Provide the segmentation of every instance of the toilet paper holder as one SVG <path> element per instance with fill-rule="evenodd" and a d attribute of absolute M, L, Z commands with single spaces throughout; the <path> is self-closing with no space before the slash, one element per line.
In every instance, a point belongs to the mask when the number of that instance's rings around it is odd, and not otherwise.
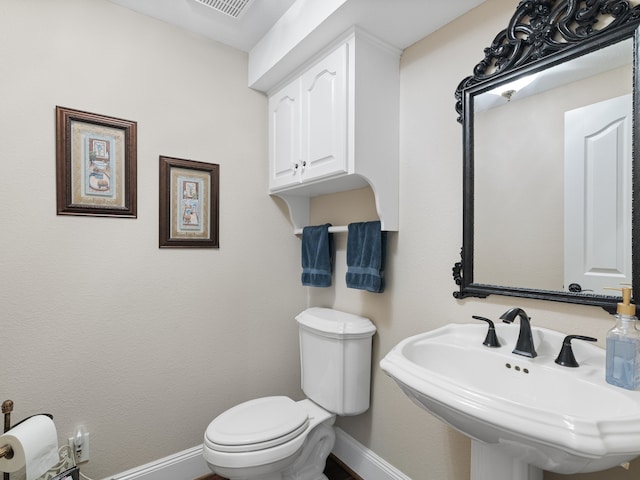
<path fill-rule="evenodd" d="M 13 400 L 6 400 L 2 403 L 1 408 L 2 413 L 4 416 L 4 428 L 3 432 L 6 433 L 11 427 L 11 414 L 13 410 Z M 13 452 L 12 448 L 8 445 L 0 445 L 0 458 L 13 458 Z M 7 479 L 9 475 L 5 474 L 4 478 Z"/>
<path fill-rule="evenodd" d="M 11 428 L 11 414 L 13 410 L 14 402 L 11 400 L 5 400 L 1 406 L 1 411 L 4 416 L 4 427 L 3 431 L 4 433 L 8 432 Z M 0 458 L 4 458 L 11 459 L 14 453 L 10 445 L 0 445 Z M 30 418 L 34 415 L 28 417 L 17 423 L 14 427 L 22 423 Z M 10 473 L 4 473 L 4 480 L 8 480 Z M 53 416 L 50 414 L 41 414 L 47 416 L 53 419 Z"/>
<path fill-rule="evenodd" d="M 5 446 L 0 446 L 0 458 L 12 458 L 13 456 L 13 452 L 12 448 L 8 445 L 3 445 Z"/>
<path fill-rule="evenodd" d="M 3 432 L 5 433 L 11 428 L 10 423 L 11 413 L 13 410 L 13 400 L 6 400 L 2 403 L 1 410 L 4 417 L 4 428 Z M 0 458 L 13 458 L 13 451 L 10 445 L 0 445 Z M 3 473 L 3 480 L 10 480 L 10 474 L 8 473 Z"/>

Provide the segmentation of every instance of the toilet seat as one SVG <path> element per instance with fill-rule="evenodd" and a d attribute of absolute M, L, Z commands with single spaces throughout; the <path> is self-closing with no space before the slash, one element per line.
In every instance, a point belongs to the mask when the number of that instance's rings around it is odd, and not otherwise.
<path fill-rule="evenodd" d="M 296 453 L 301 450 L 309 433 L 317 426 L 321 424 L 333 425 L 336 416 L 308 399 L 296 402 L 284 396 L 285 400 L 273 400 L 276 405 L 281 405 L 285 411 L 297 411 L 302 410 L 306 419 L 305 427 L 301 433 L 287 441 L 283 439 L 280 444 L 268 448 L 264 448 L 251 451 L 221 451 L 220 448 L 232 448 L 228 445 L 219 445 L 211 440 L 210 435 L 217 439 L 218 427 L 214 427 L 210 432 L 208 427 L 204 436 L 203 455 L 206 461 L 211 465 L 221 468 L 237 469 L 258 468 L 268 465 L 275 465 L 280 462 L 286 462 L 295 457 Z M 272 401 L 261 398 L 244 403 L 268 403 Z M 218 417 L 211 422 L 218 424 Z M 260 445 L 248 443 L 254 448 Z M 273 397 L 264 397 L 268 399 L 273 399 Z M 230 410 L 236 410 L 235 406 Z"/>
<path fill-rule="evenodd" d="M 251 452 L 279 446 L 301 435 L 307 428 L 309 424 L 309 416 L 306 410 L 290 398 L 283 396 L 273 396 L 255 399 L 239 404 L 224 412 L 211 422 L 205 433 L 205 438 L 208 447 L 219 452 Z"/>

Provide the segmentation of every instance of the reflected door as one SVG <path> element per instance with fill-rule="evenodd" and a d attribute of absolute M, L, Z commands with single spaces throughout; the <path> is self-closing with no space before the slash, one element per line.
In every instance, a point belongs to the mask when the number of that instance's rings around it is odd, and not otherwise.
<path fill-rule="evenodd" d="M 564 287 L 567 291 L 572 284 L 589 293 L 612 295 L 604 287 L 618 287 L 620 283 L 631 283 L 631 191 L 631 151 L 632 103 L 631 94 L 565 112 L 565 150 L 564 179 L 565 186 L 564 231 Z"/>

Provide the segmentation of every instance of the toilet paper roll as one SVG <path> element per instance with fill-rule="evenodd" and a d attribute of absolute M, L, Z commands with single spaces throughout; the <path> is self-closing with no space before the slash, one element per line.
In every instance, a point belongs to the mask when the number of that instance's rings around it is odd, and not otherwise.
<path fill-rule="evenodd" d="M 59 461 L 56 426 L 49 417 L 44 415 L 36 415 L 24 421 L 4 434 L 0 436 L 0 446 L 9 445 L 13 451 L 13 458 L 0 458 L 0 471 L 11 473 L 15 472 L 25 467 L 26 480 L 35 480 Z"/>

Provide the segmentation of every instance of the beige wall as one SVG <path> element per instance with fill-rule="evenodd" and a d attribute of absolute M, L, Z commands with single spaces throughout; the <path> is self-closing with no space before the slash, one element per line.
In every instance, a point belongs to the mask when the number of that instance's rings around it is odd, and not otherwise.
<path fill-rule="evenodd" d="M 38 412 L 53 413 L 61 442 L 83 423 L 91 434 L 90 461 L 81 470 L 96 480 L 200 444 L 210 419 L 237 402 L 264 394 L 288 394 L 300 399 L 297 336 L 293 316 L 306 306 L 306 293 L 299 281 L 299 244 L 280 205 L 267 196 L 266 97 L 247 88 L 247 55 L 102 0 L 2 0 L 0 7 L 0 156 L 2 168 L 0 195 L 0 401 L 11 397 L 16 403 L 14 421 Z M 121 219 L 55 216 L 55 105 L 138 121 L 138 219 Z M 158 249 L 158 160 L 159 154 L 221 164 L 220 250 Z"/>
<path fill-rule="evenodd" d="M 517 0 L 492 0 L 405 51 L 401 69 L 400 232 L 390 235 L 387 292 L 375 295 L 345 288 L 345 236 L 339 236 L 334 287 L 308 290 L 299 285 L 299 240 L 293 236 L 283 205 L 267 196 L 266 99 L 246 87 L 246 55 L 100 0 L 2 0 L 0 7 L 0 139 L 0 158 L 3 164 L 0 219 L 0 323 L 0 397 L 16 401 L 15 419 L 43 411 L 54 414 L 61 442 L 81 423 L 91 432 L 91 460 L 82 470 L 96 480 L 199 444 L 208 422 L 225 408 L 254 395 L 285 394 L 299 399 L 297 339 L 292 317 L 307 304 L 330 306 L 369 316 L 380 330 L 374 339 L 373 407 L 363 416 L 338 420 L 340 427 L 414 479 L 466 480 L 469 476 L 469 441 L 411 403 L 377 366 L 379 359 L 402 338 L 454 321 L 469 321 L 472 314 L 496 316 L 514 304 L 527 309 L 537 325 L 604 338 L 612 319 L 600 309 L 502 297 L 460 301 L 452 297 L 451 265 L 459 258 L 461 239 L 461 127 L 456 121 L 453 93 L 458 82 L 470 72 L 497 31 L 505 26 Z M 138 220 L 55 216 L 55 104 L 138 121 Z M 221 248 L 217 250 L 158 250 L 158 155 L 217 162 L 221 165 Z M 369 189 L 317 199 L 314 203 L 313 220 L 342 223 L 373 218 Z M 638 476 L 637 461 L 631 471 L 574 478 L 630 479 Z"/>
<path fill-rule="evenodd" d="M 402 338 L 452 322 L 472 322 L 471 316 L 477 314 L 495 318 L 512 306 L 521 306 L 530 314 L 535 325 L 554 328 L 567 333 L 579 333 L 598 337 L 602 347 L 607 330 L 613 326 L 613 318 L 598 308 L 496 296 L 480 299 L 455 300 L 452 295 L 455 286 L 450 269 L 459 258 L 462 234 L 462 130 L 456 119 L 454 92 L 457 85 L 483 57 L 483 50 L 506 25 L 518 2 L 514 0 L 488 0 L 482 5 L 404 51 L 401 64 L 400 163 L 400 230 L 390 236 L 388 270 L 389 287 L 382 295 L 346 289 L 344 282 L 346 240 L 339 237 L 337 243 L 335 286 L 328 290 L 313 289 L 310 298 L 312 304 L 335 307 L 369 316 L 379 329 L 374 339 L 374 369 L 372 407 L 369 412 L 359 417 L 338 419 L 339 426 L 413 479 L 465 480 L 469 478 L 469 443 L 467 439 L 413 404 L 377 366 L 380 359 Z M 313 220 L 344 223 L 345 212 L 335 208 L 335 202 L 360 213 L 364 219 L 371 218 L 369 191 L 363 190 L 336 199 L 320 198 L 313 203 Z M 602 480 L 635 479 L 640 471 L 640 461 L 635 461 L 628 472 L 621 469 L 587 475 L 566 476 L 546 474 L 545 480 L 558 480 L 566 478 Z"/>

